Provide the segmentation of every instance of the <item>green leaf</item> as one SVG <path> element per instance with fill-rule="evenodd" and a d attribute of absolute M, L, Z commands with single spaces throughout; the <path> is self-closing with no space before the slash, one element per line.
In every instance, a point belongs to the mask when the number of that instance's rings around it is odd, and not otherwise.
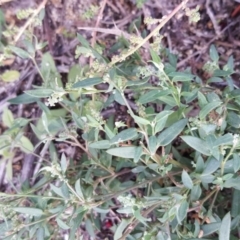
<path fill-rule="evenodd" d="M 233 72 L 234 72 L 234 60 L 233 56 L 230 56 L 228 59 L 227 66 L 226 64 L 227 69 L 228 69 Z"/>
<path fill-rule="evenodd" d="M 186 217 L 189 206 L 188 202 L 185 200 L 181 203 L 181 204 L 179 208 L 178 209 L 177 216 L 176 214 L 178 222 L 180 225 L 181 223 L 185 218 Z"/>
<path fill-rule="evenodd" d="M 137 163 L 139 160 L 142 154 L 142 147 L 140 146 L 136 148 L 134 158 L 134 163 Z"/>
<path fill-rule="evenodd" d="M 151 155 L 154 155 L 158 147 L 157 144 L 157 140 L 156 136 L 153 136 L 149 137 L 149 143 L 148 144 Z"/>
<path fill-rule="evenodd" d="M 86 57 L 94 57 L 93 53 L 91 48 L 87 47 L 88 48 L 81 46 L 77 46 L 76 50 L 75 54 L 76 53 L 75 59 L 76 58 L 77 58 L 82 54 Z"/>
<path fill-rule="evenodd" d="M 110 148 L 111 145 L 109 140 L 102 140 L 100 141 L 94 142 L 89 144 L 89 147 L 99 149 L 106 149 Z"/>
<path fill-rule="evenodd" d="M 147 77 L 141 80 L 128 81 L 126 84 L 126 86 L 130 86 L 128 87 L 135 86 L 142 85 L 148 82 L 149 78 L 150 77 Z"/>
<path fill-rule="evenodd" d="M 205 141 L 202 140 L 196 137 L 190 136 L 181 136 L 181 137 L 183 140 L 184 141 L 191 147 L 197 151 L 207 156 L 210 156 L 211 155 L 210 148 L 209 150 L 208 146 Z"/>
<path fill-rule="evenodd" d="M 234 217 L 240 216 L 240 190 L 234 189 L 233 192 L 234 190 L 233 194 L 231 208 L 231 215 Z"/>
<path fill-rule="evenodd" d="M 129 128 L 127 129 L 122 131 L 111 139 L 110 142 L 111 144 L 115 144 L 126 141 L 131 140 L 137 137 L 138 135 L 138 133 L 136 129 L 134 128 Z"/>
<path fill-rule="evenodd" d="M 200 119 L 204 119 L 212 110 L 216 108 L 222 104 L 222 102 L 218 101 L 213 101 L 215 102 L 211 102 L 204 106 L 199 113 L 199 115 Z"/>
<path fill-rule="evenodd" d="M 38 208 L 26 207 L 14 207 L 13 210 L 20 213 L 27 214 L 31 216 L 41 217 L 43 215 L 43 211 L 42 210 Z"/>
<path fill-rule="evenodd" d="M 67 169 L 67 161 L 66 157 L 64 153 L 62 153 L 61 158 L 61 169 L 63 173 L 65 173 Z"/>
<path fill-rule="evenodd" d="M 134 115 L 135 116 L 132 116 L 137 124 L 147 125 L 152 123 L 148 120 L 138 116 Z"/>
<path fill-rule="evenodd" d="M 8 70 L 10 71 L 5 71 L 1 76 L 0 74 L 0 79 L 1 77 L 2 81 L 7 82 L 11 82 L 15 81 L 19 79 L 20 75 L 19 71 L 13 70 Z"/>
<path fill-rule="evenodd" d="M 20 48 L 13 46 L 8 46 L 9 49 L 18 56 L 24 59 L 27 58 L 31 57 L 30 56 L 30 54 L 26 51 Z"/>
<path fill-rule="evenodd" d="M 156 123 L 155 127 L 154 132 L 157 133 L 163 130 L 166 124 L 167 120 L 169 116 L 170 115 L 174 112 L 173 111 L 165 110 L 163 111 L 158 114 L 157 115 L 155 118 Z"/>
<path fill-rule="evenodd" d="M 150 91 L 142 95 L 138 100 L 139 103 L 144 104 L 155 101 L 157 99 L 160 97 L 167 95 L 171 93 L 171 90 L 161 90 L 163 91 L 157 90 L 153 90 L 151 91 Z"/>
<path fill-rule="evenodd" d="M 91 219 L 86 219 L 85 222 L 85 227 L 87 232 L 91 237 L 92 239 L 96 239 L 95 230 L 94 232 L 93 223 L 89 220 Z"/>
<path fill-rule="evenodd" d="M 195 185 L 192 187 L 190 197 L 191 201 L 197 201 L 200 197 L 202 193 L 202 188 L 201 190 L 200 184 L 196 184 L 198 185 Z"/>
<path fill-rule="evenodd" d="M 150 48 L 150 52 L 153 62 L 157 64 L 161 63 L 161 60 L 158 53 L 157 54 L 155 50 L 154 52 L 154 50 Z"/>
<path fill-rule="evenodd" d="M 123 234 L 123 232 L 128 225 L 130 221 L 131 220 L 122 219 L 120 224 L 118 226 L 114 234 L 114 240 L 117 240 L 121 239 L 121 238 Z"/>
<path fill-rule="evenodd" d="M 235 128 L 239 128 L 240 126 L 240 119 L 239 115 L 238 115 L 234 112 L 230 111 L 232 112 L 228 112 L 227 115 L 227 121 L 229 125 Z"/>
<path fill-rule="evenodd" d="M 159 134 L 158 139 L 158 145 L 161 146 L 165 146 L 167 145 L 180 134 L 186 125 L 188 121 L 187 119 L 183 119 L 175 123 L 171 126 Z"/>
<path fill-rule="evenodd" d="M 23 152 L 28 153 L 32 153 L 34 151 L 34 147 L 31 142 L 27 137 L 23 136 L 22 136 L 19 143 L 20 143 L 20 146 L 19 146 Z"/>
<path fill-rule="evenodd" d="M 9 128 L 13 125 L 14 119 L 12 112 L 7 108 L 4 108 L 2 115 L 2 120 L 3 124 Z"/>
<path fill-rule="evenodd" d="M 81 44 L 85 47 L 89 48 L 90 46 L 88 42 L 81 34 L 77 33 L 77 38 Z"/>
<path fill-rule="evenodd" d="M 83 88 L 99 84 L 100 83 L 104 80 L 103 79 L 98 77 L 94 77 L 96 78 L 90 78 L 82 80 L 76 83 L 71 87 L 75 88 Z"/>
<path fill-rule="evenodd" d="M 82 67 L 78 64 L 74 65 L 70 68 L 68 75 L 68 83 L 74 83 L 79 79 L 81 75 Z"/>
<path fill-rule="evenodd" d="M 159 100 L 165 103 L 171 107 L 173 107 L 177 106 L 176 101 L 172 96 L 161 96 L 163 97 L 159 97 Z"/>
<path fill-rule="evenodd" d="M 126 104 L 124 100 L 122 95 L 121 94 L 118 90 L 114 90 L 113 94 L 114 96 L 114 100 L 121 105 L 125 106 Z"/>
<path fill-rule="evenodd" d="M 62 229 L 66 230 L 70 228 L 70 227 L 59 218 L 56 218 L 56 221 L 59 227 Z"/>
<path fill-rule="evenodd" d="M 204 94 L 199 91 L 198 94 L 198 99 L 199 105 L 201 109 L 206 105 L 208 104 L 208 102 Z"/>
<path fill-rule="evenodd" d="M 238 154 L 236 153 L 234 153 L 233 156 L 233 167 L 235 174 L 240 168 L 240 158 Z"/>
<path fill-rule="evenodd" d="M 75 189 L 78 195 L 81 199 L 84 199 L 84 197 L 81 186 L 80 179 L 78 179 L 75 183 Z"/>
<path fill-rule="evenodd" d="M 74 240 L 76 239 L 76 235 L 75 235 L 77 230 L 81 224 L 84 217 L 87 211 L 88 210 L 84 210 L 82 206 L 80 208 L 81 212 L 76 216 L 78 217 L 72 218 L 70 231 L 69 240 Z M 78 212 L 78 209 L 77 210 Z"/>
<path fill-rule="evenodd" d="M 82 120 L 80 116 L 79 116 L 74 112 L 72 112 L 72 116 L 74 121 L 78 128 L 83 129 L 84 129 L 85 124 L 83 120 Z"/>
<path fill-rule="evenodd" d="M 220 229 L 221 225 L 221 223 L 219 222 L 213 222 L 215 223 L 210 223 L 202 226 L 202 231 L 203 229 L 204 235 L 202 236 L 207 236 L 213 233 L 218 231 Z"/>
<path fill-rule="evenodd" d="M 224 135 L 223 135 L 218 138 L 217 139 L 214 143 L 214 147 L 216 147 L 222 145 L 232 145 L 233 143 L 233 135 L 229 133 L 228 133 Z"/>
<path fill-rule="evenodd" d="M 50 187 L 52 191 L 61 197 L 65 199 L 65 197 L 63 193 L 61 188 L 57 187 L 52 184 L 50 184 Z"/>
<path fill-rule="evenodd" d="M 231 75 L 233 73 L 231 71 L 227 71 L 218 69 L 214 71 L 213 76 L 214 77 L 227 77 Z"/>
<path fill-rule="evenodd" d="M 204 170 L 202 174 L 203 175 L 209 175 L 215 172 L 220 166 L 220 161 L 217 160 L 213 157 L 211 157 L 207 162 Z"/>
<path fill-rule="evenodd" d="M 41 58 L 41 65 L 40 70 L 43 76 L 44 80 L 48 82 L 49 81 L 55 81 L 56 77 L 59 76 L 55 63 L 55 62 L 52 56 L 49 52 L 47 52 L 43 54 Z"/>
<path fill-rule="evenodd" d="M 24 94 L 19 95 L 19 96 L 8 100 L 9 103 L 14 104 L 27 104 L 39 101 L 39 98 L 34 97 L 30 96 L 29 95 L 24 93 Z"/>
<path fill-rule="evenodd" d="M 135 209 L 133 209 L 133 213 L 135 217 L 138 221 L 142 223 L 146 226 L 148 227 L 148 223 L 147 225 L 146 221 L 150 221 L 146 218 L 145 218 L 142 216 L 139 208 Z"/>
<path fill-rule="evenodd" d="M 188 173 L 184 170 L 183 169 L 182 176 L 182 181 L 184 186 L 189 189 L 192 189 L 193 185 L 192 179 L 190 177 Z"/>
<path fill-rule="evenodd" d="M 212 77 L 208 79 L 207 82 L 210 83 L 223 82 L 223 79 L 219 77 Z"/>
<path fill-rule="evenodd" d="M 133 147 L 131 146 L 127 147 L 125 147 L 113 148 L 106 151 L 107 153 L 112 155 L 115 156 L 125 158 L 135 158 L 136 153 L 137 149 L 137 147 L 135 146 Z"/>
<path fill-rule="evenodd" d="M 33 90 L 29 90 L 25 91 L 25 93 L 33 97 L 42 98 L 46 98 L 50 96 L 51 96 L 51 95 L 54 91 L 51 89 L 37 89 Z"/>
<path fill-rule="evenodd" d="M 221 224 L 219 232 L 219 240 L 230 240 L 230 236 L 231 220 L 231 216 L 229 211 L 224 217 Z"/>
<path fill-rule="evenodd" d="M 215 46 L 212 44 L 210 47 L 210 51 L 209 49 L 211 59 L 213 60 L 211 61 L 218 62 L 219 58 L 219 55 L 217 51 Z"/>
<path fill-rule="evenodd" d="M 173 77 L 172 80 L 174 82 L 179 82 L 177 81 L 182 82 L 189 81 L 193 80 L 193 79 L 195 76 L 189 73 L 181 72 L 172 72 L 168 74 L 168 76 Z"/>

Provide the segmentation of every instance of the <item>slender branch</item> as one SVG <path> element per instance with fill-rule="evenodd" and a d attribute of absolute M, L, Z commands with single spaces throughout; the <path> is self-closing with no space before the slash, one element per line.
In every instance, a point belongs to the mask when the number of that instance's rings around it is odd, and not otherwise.
<path fill-rule="evenodd" d="M 28 20 L 20 30 L 14 40 L 14 44 L 16 44 L 18 40 L 19 40 L 21 36 L 27 28 L 34 20 L 34 19 L 40 12 L 45 6 L 48 0 L 43 0 L 43 1 L 34 12 Z"/>
<path fill-rule="evenodd" d="M 100 5 L 101 7 L 99 14 L 97 18 L 96 25 L 95 23 L 95 28 L 99 28 L 98 27 L 102 18 L 103 13 L 107 0 L 103 0 Z M 96 42 L 96 36 L 97 30 L 96 32 L 94 28 L 93 30 L 91 44 L 91 45 L 93 48 Z"/>
<path fill-rule="evenodd" d="M 132 229 L 133 231 L 138 224 L 140 222 L 137 219 L 133 221 L 128 227 L 125 232 L 119 240 L 125 240 L 128 235 L 132 232 Z M 147 209 L 148 210 L 143 211 L 142 216 L 144 217 L 148 217 L 146 216 L 150 213 L 161 204 L 160 202 L 156 204 L 155 204 Z"/>
<path fill-rule="evenodd" d="M 125 55 L 124 54 L 124 58 L 126 58 L 131 55 L 144 45 L 150 38 L 157 34 L 158 34 L 159 30 L 173 17 L 176 13 L 186 6 L 186 5 L 189 0 L 185 0 L 175 8 L 169 15 L 162 19 L 162 20 L 159 24 L 147 37 L 143 39 L 141 43 L 140 43 Z M 113 61 L 108 65 L 112 66 L 121 60 L 122 59 L 118 59 Z"/>

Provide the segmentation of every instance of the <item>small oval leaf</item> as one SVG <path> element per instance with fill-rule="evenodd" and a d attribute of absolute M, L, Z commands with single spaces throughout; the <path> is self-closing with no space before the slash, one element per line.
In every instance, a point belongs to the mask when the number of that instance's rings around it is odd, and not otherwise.
<path fill-rule="evenodd" d="M 188 173 L 184 170 L 183 169 L 182 176 L 182 181 L 185 187 L 189 189 L 192 189 L 193 185 L 192 179 L 190 177 Z"/>

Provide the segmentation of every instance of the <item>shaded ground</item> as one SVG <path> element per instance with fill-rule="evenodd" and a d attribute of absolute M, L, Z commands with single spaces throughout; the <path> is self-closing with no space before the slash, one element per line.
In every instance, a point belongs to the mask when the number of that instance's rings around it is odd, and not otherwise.
<path fill-rule="evenodd" d="M 92 28 L 99 27 L 94 38 L 96 42 L 109 48 L 115 41 L 120 30 L 126 33 L 134 32 L 135 26 L 143 32 L 149 33 L 152 29 L 147 29 L 142 20 L 149 15 L 155 18 L 159 18 L 170 13 L 181 1 L 179 0 L 150 0 L 145 3 L 143 7 L 137 8 L 134 1 L 118 0 L 113 0 L 101 1 L 106 4 L 103 11 L 102 19 L 98 19 L 98 14 L 91 19 L 87 20 L 80 17 L 88 11 L 92 4 L 98 5 L 95 1 L 85 1 L 77 0 L 67 1 L 53 0 L 47 2 L 46 9 L 46 13 L 42 27 L 35 34 L 43 41 L 47 41 L 48 45 L 43 51 L 50 51 L 56 62 L 58 70 L 64 78 L 73 64 L 78 62 L 82 64 L 88 64 L 88 59 L 82 58 L 75 60 L 75 48 L 78 42 L 75 38 L 75 33 L 80 32 L 84 35 L 91 41 L 94 32 Z M 240 42 L 240 5 L 236 1 L 224 0 L 220 1 L 198 0 L 189 2 L 188 7 L 194 8 L 198 5 L 200 6 L 201 20 L 196 24 L 189 24 L 187 18 L 180 13 L 177 17 L 171 20 L 161 31 L 164 36 L 163 43 L 167 47 L 174 53 L 178 53 L 179 59 L 178 67 L 183 70 L 187 67 L 191 67 L 194 74 L 196 74 L 206 79 L 202 70 L 203 65 L 208 59 L 208 49 L 211 44 L 215 44 L 221 57 L 220 62 L 222 65 L 226 63 L 229 56 L 233 55 L 235 60 L 236 72 L 233 77 L 236 85 L 239 86 Z M 35 68 L 30 60 L 23 60 L 17 58 L 12 62 L 5 62 L 5 65 L 1 66 L 1 71 L 8 69 L 18 69 L 21 73 L 20 80 L 13 83 L 6 83 L 0 82 L 0 113 L 7 105 L 17 117 L 32 118 L 37 118 L 40 114 L 36 104 L 26 105 L 9 105 L 7 100 L 20 94 L 24 91 L 32 88 L 32 85 L 37 85 L 41 84 L 40 79 Z M 23 181 L 32 177 L 36 170 L 36 164 L 32 164 L 38 160 L 33 155 L 29 155 L 19 152 L 15 157 L 13 164 L 13 181 L 17 184 L 19 177 Z M 16 26 L 22 26 L 25 21 L 19 21 L 15 15 L 19 9 L 38 6 L 40 1 L 22 1 L 5 2 L 2 7 L 9 25 Z M 74 148 L 70 147 L 66 144 L 57 144 L 59 153 L 65 152 L 67 156 L 73 156 L 77 159 L 81 157 L 81 152 L 76 152 Z M 6 191 L 11 191 L 11 187 L 8 184 L 5 175 L 5 163 L 0 166 L 0 182 L 1 190 Z M 37 141 L 30 129 L 26 129 L 26 133 L 35 144 Z M 124 114 L 125 108 L 115 109 L 115 114 Z M 36 152 L 41 155 L 47 154 L 46 150 L 40 148 Z M 82 27 L 88 27 L 88 30 L 81 30 Z M 37 61 L 40 61 L 41 56 L 37 56 Z M 1 123 L 1 133 L 4 129 Z M 104 237 L 108 235 L 106 229 Z M 106 116 L 112 112 L 110 111 Z"/>

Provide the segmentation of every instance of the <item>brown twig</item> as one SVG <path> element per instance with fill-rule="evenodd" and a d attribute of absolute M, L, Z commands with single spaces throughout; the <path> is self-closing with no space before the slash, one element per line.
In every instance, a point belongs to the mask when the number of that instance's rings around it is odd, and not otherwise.
<path fill-rule="evenodd" d="M 20 30 L 14 40 L 14 44 L 16 44 L 18 40 L 19 40 L 21 36 L 27 28 L 32 22 L 34 19 L 40 12 L 45 6 L 48 0 L 43 0 L 43 1 L 34 12 L 24 25 Z"/>
<path fill-rule="evenodd" d="M 147 37 L 143 39 L 141 43 L 140 43 L 125 55 L 124 54 L 124 58 L 128 58 L 126 57 L 130 56 L 140 48 L 146 43 L 147 43 L 149 39 L 159 33 L 160 29 L 162 29 L 163 25 L 164 27 L 168 21 L 183 8 L 185 8 L 186 5 L 189 0 L 185 0 L 175 8 L 169 15 L 162 19 L 162 20 L 159 24 Z M 108 65 L 112 66 L 116 64 L 118 62 L 122 60 L 122 58 L 118 58 L 113 60 L 112 60 L 110 64 Z"/>
<path fill-rule="evenodd" d="M 100 5 L 101 7 L 100 12 L 99 12 L 95 26 L 96 29 L 99 25 L 102 18 L 103 12 L 107 2 L 107 0 L 103 0 Z M 91 45 L 93 49 L 96 42 L 96 40 L 97 32 L 95 31 L 93 31 L 92 35 L 91 44 Z M 90 66 L 92 65 L 93 59 L 94 58 L 90 58 Z"/>
<path fill-rule="evenodd" d="M 211 9 L 210 4 L 210 0 L 207 0 L 206 3 L 205 7 L 206 6 L 207 13 L 211 20 L 213 24 L 213 26 L 218 37 L 220 36 L 221 32 L 218 24 L 217 23 L 216 19 Z"/>

